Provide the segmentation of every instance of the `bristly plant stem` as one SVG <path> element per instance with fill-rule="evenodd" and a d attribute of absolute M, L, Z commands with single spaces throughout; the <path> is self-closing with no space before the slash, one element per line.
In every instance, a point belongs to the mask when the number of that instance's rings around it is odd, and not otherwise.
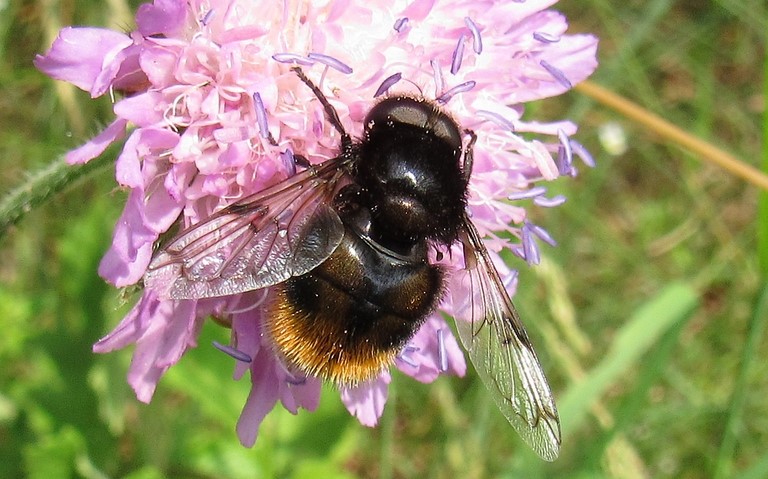
<path fill-rule="evenodd" d="M 585 81 L 575 86 L 576 90 L 613 109 L 646 127 L 661 136 L 679 145 L 693 153 L 703 160 L 712 163 L 749 182 L 764 190 L 768 190 L 768 175 L 736 158 L 732 155 L 686 132 L 680 128 L 634 103 L 590 81 Z"/>
<path fill-rule="evenodd" d="M 68 165 L 62 157 L 52 162 L 41 169 L 30 174 L 23 183 L 5 195 L 0 201 L 0 238 L 4 237 L 8 229 L 19 221 L 25 214 L 46 201 L 54 195 L 81 178 L 93 172 L 112 164 L 113 159 L 109 154 L 104 154 L 83 165 Z"/>

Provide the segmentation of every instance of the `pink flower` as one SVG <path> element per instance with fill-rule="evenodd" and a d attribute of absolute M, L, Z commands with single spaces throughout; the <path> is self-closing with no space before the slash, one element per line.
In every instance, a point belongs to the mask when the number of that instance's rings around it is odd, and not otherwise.
<path fill-rule="evenodd" d="M 363 118 L 381 91 L 418 93 L 441 102 L 461 126 L 477 133 L 469 202 L 472 218 L 493 256 L 506 246 L 530 263 L 538 263 L 538 242 L 555 243 L 544 230 L 526 220 L 523 198 L 545 207 L 560 204 L 563 198 L 548 198 L 541 182 L 576 173 L 574 154 L 590 165 L 590 156 L 571 137 L 577 130 L 572 122 L 539 123 L 523 120 L 523 103 L 561 94 L 590 75 L 596 67 L 596 39 L 589 35 L 567 35 L 565 17 L 547 8 L 556 0 L 507 1 L 417 0 L 413 2 L 256 2 L 252 0 L 158 0 L 141 6 L 136 17 L 137 29 L 129 34 L 94 28 L 64 28 L 48 53 L 35 58 L 36 67 L 53 78 L 70 82 L 97 97 L 111 91 L 123 94 L 114 105 L 115 121 L 96 137 L 68 154 L 70 163 L 86 163 L 129 132 L 116 166 L 116 180 L 131 192 L 99 271 L 106 280 L 119 287 L 140 282 L 152 257 L 153 245 L 180 217 L 183 227 L 195 224 L 234 201 L 283 180 L 294 173 L 293 151 L 316 163 L 337 156 L 340 140 L 313 94 L 289 68 L 297 63 L 320 85 L 352 136 L 361 134 Z M 296 378 L 289 374 L 260 333 L 261 305 L 268 290 L 202 300 L 167 300 L 146 289 L 142 298 L 116 329 L 93 346 L 97 353 L 137 344 L 128 379 L 140 400 L 148 403 L 161 376 L 196 342 L 202 319 L 212 314 L 232 322 L 232 344 L 246 360 L 237 364 L 238 377 L 250 368 L 252 388 L 237 429 L 243 444 L 254 443 L 260 422 L 279 400 L 290 411 L 316 408 L 320 389 L 318 378 Z M 466 369 L 463 355 L 442 316 L 433 314 L 394 361 L 398 370 L 425 383 L 444 373 L 463 375 Z M 364 425 L 375 425 L 386 402 L 389 371 L 372 382 L 341 390 L 342 402 Z M 496 258 L 501 274 L 512 282 L 514 275 Z M 512 243 L 498 231 L 506 231 L 520 241 Z M 459 261 L 460 253 L 443 261 Z M 450 314 L 450 300 L 442 306 Z"/>

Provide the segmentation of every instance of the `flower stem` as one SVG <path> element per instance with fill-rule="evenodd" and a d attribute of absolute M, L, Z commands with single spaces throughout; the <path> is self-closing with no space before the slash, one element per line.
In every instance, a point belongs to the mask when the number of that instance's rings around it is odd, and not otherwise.
<path fill-rule="evenodd" d="M 394 452 L 395 448 L 394 443 L 396 415 L 395 415 L 397 396 L 396 381 L 392 381 L 389 386 L 387 405 L 382 418 L 382 431 L 381 454 L 379 474 L 379 479 L 391 479 L 394 475 Z"/>
<path fill-rule="evenodd" d="M 103 155 L 83 165 L 71 165 L 66 163 L 63 157 L 57 159 L 39 170 L 28 175 L 26 181 L 5 195 L 0 201 L 0 238 L 4 237 L 10 227 L 16 224 L 24 215 L 76 181 L 89 174 L 111 164 L 113 159 L 108 155 Z"/>
<path fill-rule="evenodd" d="M 602 104 L 611 108 L 657 133 L 662 137 L 675 143 L 690 151 L 702 159 L 716 165 L 764 190 L 768 190 L 768 175 L 736 158 L 732 155 L 690 134 L 669 122 L 634 103 L 590 81 L 583 81 L 574 88 Z"/>

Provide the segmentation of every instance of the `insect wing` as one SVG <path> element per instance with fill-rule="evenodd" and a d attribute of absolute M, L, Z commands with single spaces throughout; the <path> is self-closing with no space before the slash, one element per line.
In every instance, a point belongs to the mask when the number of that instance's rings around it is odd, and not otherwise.
<path fill-rule="evenodd" d="M 465 217 L 461 240 L 463 244 L 465 269 L 456 272 L 452 277 L 451 291 L 456 325 L 461 340 L 482 381 L 489 390 L 500 410 L 530 447 L 545 460 L 552 461 L 558 456 L 561 440 L 559 418 L 549 386 L 526 332 L 480 237 L 476 229 L 469 219 Z"/>
<path fill-rule="evenodd" d="M 310 271 L 324 261 L 336 249 L 344 234 L 343 224 L 331 205 L 339 181 L 346 175 L 342 166 L 343 158 L 339 157 L 310 168 L 278 184 L 236 202 L 215 213 L 209 218 L 183 231 L 168 243 L 153 259 L 144 278 L 145 286 L 156 290 L 161 297 L 175 299 L 198 299 L 235 294 L 270 286 Z"/>

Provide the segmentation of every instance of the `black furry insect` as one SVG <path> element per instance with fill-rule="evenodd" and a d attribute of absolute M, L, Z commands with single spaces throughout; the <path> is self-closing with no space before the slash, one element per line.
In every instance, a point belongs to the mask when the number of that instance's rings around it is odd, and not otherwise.
<path fill-rule="evenodd" d="M 526 332 L 479 235 L 465 211 L 475 134 L 464 130 L 436 103 L 420 97 L 393 95 L 375 104 L 366 116 L 363 137 L 355 142 L 345 130 L 336 112 L 321 91 L 298 67 L 294 72 L 311 89 L 324 108 L 328 120 L 341 136 L 340 155 L 315 166 L 298 157 L 305 170 L 274 186 L 229 205 L 202 222 L 182 231 L 155 255 L 145 276 L 145 285 L 167 299 L 193 299 L 223 296 L 269 287 L 274 291 L 266 308 L 264 331 L 288 368 L 342 385 L 352 385 L 375 378 L 388 366 L 442 300 L 446 291 L 446 271 L 428 260 L 428 247 L 446 248 L 458 241 L 463 247 L 465 268 L 452 273 L 452 283 L 463 290 L 452 298 L 458 333 L 477 371 L 504 415 L 533 449 L 547 461 L 557 458 L 561 440 L 559 421 L 552 394 Z"/>

